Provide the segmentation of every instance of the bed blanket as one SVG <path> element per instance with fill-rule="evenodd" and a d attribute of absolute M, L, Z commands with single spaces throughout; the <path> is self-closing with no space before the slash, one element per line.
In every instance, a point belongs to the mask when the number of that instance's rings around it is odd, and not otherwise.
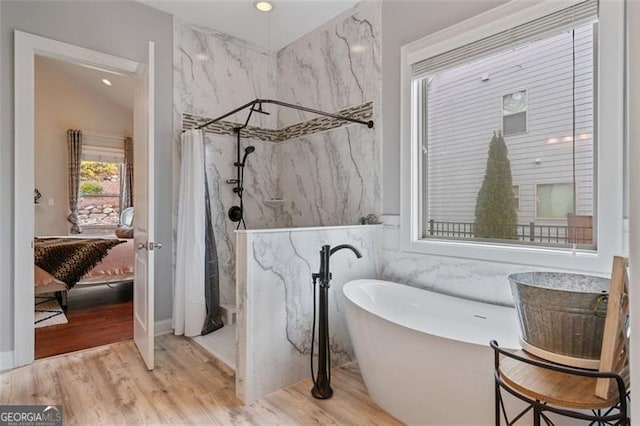
<path fill-rule="evenodd" d="M 68 288 L 72 288 L 76 283 L 105 257 L 110 249 L 125 242 L 117 239 L 77 238 L 35 238 L 34 255 L 35 264 L 49 273 L 59 280 L 65 282 Z"/>

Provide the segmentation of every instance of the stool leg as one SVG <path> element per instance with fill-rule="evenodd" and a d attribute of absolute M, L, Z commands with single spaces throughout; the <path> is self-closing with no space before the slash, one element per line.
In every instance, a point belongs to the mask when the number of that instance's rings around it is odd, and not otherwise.
<path fill-rule="evenodd" d="M 497 382 L 494 384 L 495 390 L 495 394 L 494 398 L 495 402 L 495 424 L 496 426 L 500 426 L 501 424 L 500 399 L 501 399 L 500 388 L 499 384 Z"/>
<path fill-rule="evenodd" d="M 541 412 L 539 404 L 538 405 L 539 401 L 535 401 L 538 403 L 534 405 L 533 410 L 533 422 L 534 426 L 540 426 L 541 422 Z"/>

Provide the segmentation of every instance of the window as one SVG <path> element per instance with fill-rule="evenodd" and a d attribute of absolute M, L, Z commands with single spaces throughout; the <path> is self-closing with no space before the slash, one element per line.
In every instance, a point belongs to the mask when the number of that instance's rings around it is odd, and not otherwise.
<path fill-rule="evenodd" d="M 502 96 L 502 131 L 505 136 L 521 134 L 527 132 L 527 91 L 524 90 Z"/>
<path fill-rule="evenodd" d="M 582 182 L 580 199 L 584 199 L 583 214 L 593 215 L 594 128 L 595 102 L 594 83 L 595 55 L 593 42 L 596 24 L 589 22 L 575 28 L 575 40 L 571 31 L 559 31 L 478 57 L 472 57 L 447 67 L 437 67 L 416 78 L 417 101 L 421 108 L 420 122 L 422 145 L 426 147 L 422 167 L 424 216 L 426 220 L 423 238 L 478 240 L 489 242 L 559 247 L 573 245 L 564 236 L 569 235 L 567 214 L 576 212 L 571 192 L 574 184 L 538 185 L 537 200 L 521 205 L 522 198 L 513 185 L 513 176 L 517 174 L 519 183 L 533 187 L 543 178 L 558 182 L 571 182 L 574 176 Z M 581 137 L 573 143 L 573 99 L 574 52 L 576 81 L 575 99 L 576 109 L 576 134 Z M 529 117 L 530 128 L 527 134 L 527 109 L 529 102 L 538 106 L 535 115 Z M 529 88 L 504 95 L 504 88 L 516 85 Z M 499 114 L 493 107 L 496 97 L 502 97 L 502 110 Z M 555 240 L 544 236 L 557 233 Z M 538 219 L 554 219 L 552 224 Z M 506 138 L 517 133 L 519 138 Z M 537 230 L 532 238 L 532 226 Z"/>
<path fill-rule="evenodd" d="M 619 160 L 622 156 L 624 103 L 623 90 L 624 49 L 619 25 L 624 21 L 624 10 L 618 3 L 590 1 L 532 3 L 517 1 L 403 47 L 403 79 L 401 249 L 439 255 L 538 265 L 606 271 L 612 255 L 622 248 L 622 195 L 619 189 L 623 181 Z M 588 264 L 589 255 L 598 262 Z M 576 238 L 577 222 L 582 229 Z"/>
<path fill-rule="evenodd" d="M 513 193 L 514 197 L 514 207 L 516 211 L 520 210 L 520 187 L 517 185 L 513 185 L 512 188 Z"/>
<path fill-rule="evenodd" d="M 566 219 L 567 216 L 574 213 L 575 198 L 574 194 L 573 183 L 556 183 L 554 184 L 542 184 L 536 185 L 536 217 L 540 219 Z"/>
<path fill-rule="evenodd" d="M 83 234 L 112 234 L 118 224 L 120 211 L 120 194 L 121 188 L 120 184 L 122 164 L 109 162 L 84 160 L 81 163 L 80 196 L 78 207 L 78 216 Z"/>

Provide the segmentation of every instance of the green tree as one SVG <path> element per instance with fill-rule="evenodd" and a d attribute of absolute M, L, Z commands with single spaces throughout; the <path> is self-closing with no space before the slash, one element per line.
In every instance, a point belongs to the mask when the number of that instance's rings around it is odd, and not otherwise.
<path fill-rule="evenodd" d="M 482 185 L 477 197 L 475 213 L 475 238 L 515 239 L 517 230 L 517 213 L 515 207 L 515 198 L 512 187 L 512 176 L 506 143 L 502 134 L 494 132 L 490 143 L 486 169 Z"/>

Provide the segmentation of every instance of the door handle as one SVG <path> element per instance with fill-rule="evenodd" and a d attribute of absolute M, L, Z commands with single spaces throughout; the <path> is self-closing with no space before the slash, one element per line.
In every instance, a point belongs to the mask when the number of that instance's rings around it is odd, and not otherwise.
<path fill-rule="evenodd" d="M 145 249 L 150 251 L 156 249 L 160 249 L 164 246 L 160 243 L 152 243 L 154 242 L 143 243 L 141 242 L 136 245 L 137 250 L 141 250 Z"/>

